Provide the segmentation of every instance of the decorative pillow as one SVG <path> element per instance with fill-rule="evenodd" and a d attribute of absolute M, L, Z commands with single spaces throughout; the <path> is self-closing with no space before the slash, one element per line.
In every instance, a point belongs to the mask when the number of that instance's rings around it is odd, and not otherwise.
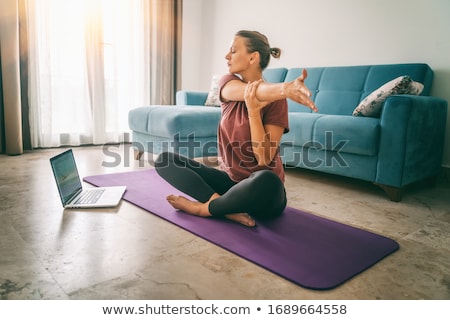
<path fill-rule="evenodd" d="M 379 88 L 371 93 L 357 106 L 353 112 L 353 116 L 379 117 L 381 112 L 381 108 L 384 102 L 389 96 L 399 94 L 405 94 L 420 95 L 423 89 L 423 84 L 414 81 L 408 76 L 402 76 L 390 81 L 383 85 Z"/>
<path fill-rule="evenodd" d="M 219 89 L 218 84 L 220 77 L 219 75 L 213 75 L 211 86 L 205 103 L 205 106 L 214 106 L 219 107 L 220 105 Z"/>

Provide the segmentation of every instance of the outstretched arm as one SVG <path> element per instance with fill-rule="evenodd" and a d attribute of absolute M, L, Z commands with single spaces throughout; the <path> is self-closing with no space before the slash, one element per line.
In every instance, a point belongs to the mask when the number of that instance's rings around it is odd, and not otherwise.
<path fill-rule="evenodd" d="M 304 68 L 301 76 L 291 82 L 279 83 L 269 83 L 263 82 L 258 85 L 256 92 L 256 97 L 259 101 L 266 102 L 270 102 L 282 99 L 287 98 L 304 105 L 317 112 L 318 110 L 314 103 L 310 98 L 311 94 L 308 88 L 305 86 L 304 81 L 307 77 L 307 72 Z M 221 89 L 221 96 L 224 101 L 243 101 L 246 85 L 244 82 L 237 80 L 231 80 Z"/>

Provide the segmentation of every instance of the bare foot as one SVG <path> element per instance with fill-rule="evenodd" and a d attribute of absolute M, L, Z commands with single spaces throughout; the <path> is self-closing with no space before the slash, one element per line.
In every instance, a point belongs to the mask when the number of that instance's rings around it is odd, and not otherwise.
<path fill-rule="evenodd" d="M 194 215 L 206 217 L 207 216 L 211 216 L 211 215 L 208 210 L 207 203 L 203 203 L 195 201 L 190 200 L 183 196 L 168 195 L 167 200 L 175 209 L 181 210 L 187 213 Z"/>
<path fill-rule="evenodd" d="M 220 196 L 218 194 L 214 194 L 209 200 L 208 202 L 204 203 L 199 202 L 190 200 L 183 196 L 168 195 L 167 200 L 175 209 L 181 210 L 187 213 L 198 216 L 207 217 L 211 216 L 209 209 L 209 203 Z M 234 214 L 224 215 L 228 219 L 249 227 L 254 227 L 256 223 L 254 219 L 245 213 L 238 213 Z"/>
<path fill-rule="evenodd" d="M 234 221 L 249 227 L 254 227 L 256 224 L 255 220 L 252 217 L 245 213 L 238 213 L 234 214 L 231 214 L 225 215 L 226 218 L 230 220 Z"/>

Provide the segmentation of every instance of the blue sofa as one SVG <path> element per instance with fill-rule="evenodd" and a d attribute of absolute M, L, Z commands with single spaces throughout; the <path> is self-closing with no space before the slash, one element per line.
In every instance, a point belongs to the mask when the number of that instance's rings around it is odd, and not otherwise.
<path fill-rule="evenodd" d="M 294 166 L 369 181 L 383 188 L 391 200 L 400 202 L 404 187 L 421 180 L 432 180 L 440 173 L 445 135 L 447 104 L 445 100 L 430 95 L 434 72 L 426 63 L 402 64 L 307 68 L 308 76 L 306 83 L 318 108 L 319 113 L 313 113 L 307 108 L 288 99 L 290 132 L 283 136 L 280 147 L 283 163 L 287 166 Z M 133 109 L 129 114 L 129 122 L 137 159 L 144 152 L 159 153 L 164 150 L 174 151 L 192 157 L 217 156 L 217 128 L 220 117 L 220 108 L 204 105 L 209 92 L 178 91 L 175 106 L 146 106 Z M 420 95 L 401 94 L 389 96 L 383 103 L 380 116 L 375 117 L 354 116 L 353 112 L 357 105 L 372 92 L 393 79 L 405 75 L 424 85 Z M 264 70 L 264 79 L 269 82 L 291 81 L 300 75 L 302 68 L 277 68 Z"/>

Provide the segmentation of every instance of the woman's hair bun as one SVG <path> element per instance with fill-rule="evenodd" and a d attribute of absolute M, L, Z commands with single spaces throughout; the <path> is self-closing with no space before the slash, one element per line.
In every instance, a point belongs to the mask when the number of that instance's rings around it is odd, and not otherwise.
<path fill-rule="evenodd" d="M 270 48 L 270 52 L 271 56 L 277 59 L 281 56 L 281 49 L 279 48 Z"/>

